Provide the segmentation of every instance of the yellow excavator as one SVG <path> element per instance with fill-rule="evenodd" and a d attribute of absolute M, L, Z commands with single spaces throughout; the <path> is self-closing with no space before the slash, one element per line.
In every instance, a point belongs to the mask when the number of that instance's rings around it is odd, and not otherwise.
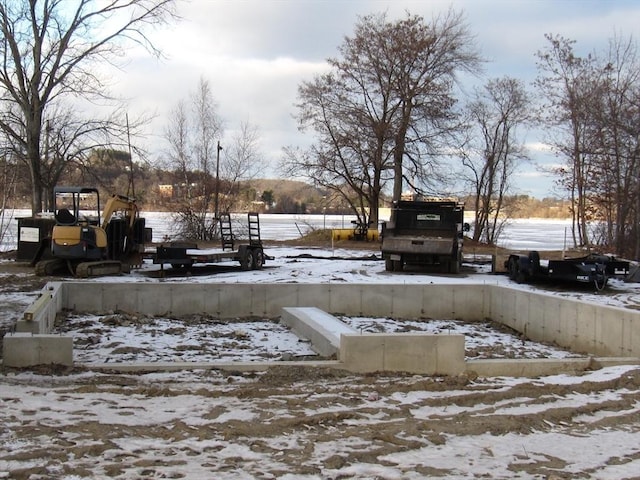
<path fill-rule="evenodd" d="M 140 217 L 138 208 L 134 199 L 119 195 L 114 195 L 108 199 L 100 217 L 100 199 L 98 189 L 91 187 L 56 187 L 54 191 L 55 207 L 55 224 L 45 246 L 40 249 L 43 253 L 49 246 L 48 258 L 38 259 L 35 265 L 35 274 L 41 276 L 52 275 L 66 269 L 74 276 L 83 278 L 129 272 L 131 268 L 142 264 L 145 243 L 151 242 L 151 229 L 145 228 L 145 219 Z"/>

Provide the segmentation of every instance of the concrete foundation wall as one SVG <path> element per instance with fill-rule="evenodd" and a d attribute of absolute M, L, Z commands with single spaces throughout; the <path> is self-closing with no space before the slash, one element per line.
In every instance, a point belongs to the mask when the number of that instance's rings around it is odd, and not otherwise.
<path fill-rule="evenodd" d="M 574 352 L 606 357 L 640 357 L 640 312 L 633 310 L 584 302 L 541 293 L 529 292 L 511 288 L 494 286 L 491 296 L 491 304 L 487 316 L 524 334 L 528 338 L 535 341 L 555 343 Z"/>
<path fill-rule="evenodd" d="M 162 283 L 158 284 L 66 282 L 64 286 L 63 304 L 65 308 L 97 313 L 118 310 L 159 315 L 181 315 L 195 313 L 204 313 L 226 318 L 251 315 L 273 318 L 280 316 L 283 307 L 316 307 L 327 312 L 355 316 L 387 316 L 399 318 L 433 318 L 477 321 L 489 318 L 510 327 L 535 341 L 554 343 L 575 352 L 601 356 L 640 357 L 640 312 L 584 302 L 536 292 L 488 284 L 389 285 L 381 284 L 248 284 Z"/>
<path fill-rule="evenodd" d="M 105 313 L 113 311 L 138 312 L 153 315 L 182 315 L 200 313 L 225 318 L 252 316 L 275 318 L 287 307 L 315 307 L 329 313 L 353 316 L 386 316 L 398 318 L 433 318 L 475 321 L 489 318 L 512 328 L 532 340 L 553 343 L 576 352 L 599 357 L 640 357 L 640 312 L 578 301 L 541 293 L 489 284 L 452 285 L 313 284 L 129 283 L 66 282 L 48 284 L 37 302 L 28 309 L 31 319 L 18 321 L 17 330 L 43 337 L 36 349 L 46 350 L 45 342 L 51 342 L 52 348 L 72 348 L 47 339 L 57 312 L 64 308 L 93 313 Z M 365 345 L 345 334 L 344 339 L 350 350 L 341 353 L 349 357 L 353 370 L 364 368 L 354 359 L 358 351 L 371 358 L 375 369 L 400 370 L 410 365 L 422 365 L 414 359 L 434 354 L 431 350 L 439 350 L 426 338 L 405 338 L 401 335 L 370 336 Z M 465 356 L 457 353 L 444 362 L 440 356 L 424 360 L 429 366 L 424 373 L 458 373 Z M 4 346 L 5 365 L 9 355 L 20 351 L 6 335 Z M 498 371 L 497 362 L 475 365 L 481 371 Z M 380 356 L 380 352 L 394 352 L 392 357 Z M 71 352 L 65 351 L 62 357 L 69 358 Z M 567 368 L 561 361 L 557 369 Z"/>
<path fill-rule="evenodd" d="M 309 340 L 313 350 L 320 355 L 327 357 L 337 356 L 340 349 L 340 337 L 342 333 L 357 333 L 356 331 L 337 318 L 315 307 L 287 307 L 282 309 L 281 316 L 281 323 L 288 327 L 299 337 Z"/>
<path fill-rule="evenodd" d="M 65 308 L 94 313 L 119 310 L 159 315 L 182 315 L 196 313 L 205 313 L 225 318 L 251 315 L 269 317 L 278 317 L 284 307 L 315 307 L 328 312 L 353 316 L 390 316 L 400 318 L 453 318 L 472 321 L 482 319 L 486 316 L 483 312 L 490 303 L 490 290 L 484 285 L 398 285 L 364 284 L 248 284 L 162 283 L 158 284 L 65 282 L 64 302 Z"/>
<path fill-rule="evenodd" d="M 61 283 L 55 282 L 46 285 L 41 292 L 39 297 L 24 311 L 23 318 L 16 321 L 16 332 L 26 332 L 34 334 L 45 334 L 50 333 L 53 329 L 57 312 L 63 308 L 63 294 L 61 291 Z"/>

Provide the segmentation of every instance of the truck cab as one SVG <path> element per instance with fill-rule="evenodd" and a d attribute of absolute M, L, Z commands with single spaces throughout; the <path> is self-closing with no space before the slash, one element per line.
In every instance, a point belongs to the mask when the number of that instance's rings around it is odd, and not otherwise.
<path fill-rule="evenodd" d="M 382 225 L 382 253 L 387 271 L 402 271 L 406 265 L 438 265 L 441 271 L 452 273 L 459 273 L 462 260 L 462 251 L 464 232 L 469 230 L 469 225 L 464 222 L 464 203 L 452 200 L 408 201 L 400 200 L 392 206 L 390 220 Z"/>

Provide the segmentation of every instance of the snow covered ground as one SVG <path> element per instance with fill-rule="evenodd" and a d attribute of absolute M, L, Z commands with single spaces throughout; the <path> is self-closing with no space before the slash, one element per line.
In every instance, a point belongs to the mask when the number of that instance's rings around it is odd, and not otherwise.
<path fill-rule="evenodd" d="M 199 370 L 168 373 L 118 374 L 81 369 L 0 370 L 0 478 L 73 480 L 103 478 L 133 479 L 174 478 L 197 479 L 413 479 L 434 478 L 611 479 L 638 478 L 640 467 L 640 367 L 618 366 L 594 371 L 533 379 L 513 378 L 481 378 L 470 374 L 448 379 L 396 374 L 357 375 L 321 368 L 282 366 L 260 373 Z M 78 332 L 77 358 L 88 363 L 105 357 L 139 359 L 147 355 L 157 360 L 169 355 L 213 360 L 229 356 L 244 360 L 309 355 L 308 346 L 271 321 L 220 323 L 212 318 L 165 319 L 113 313 L 98 316 L 72 314 L 66 327 Z M 512 283 L 506 276 L 489 274 L 489 265 L 466 260 L 461 276 L 422 272 L 388 273 L 375 251 L 278 247 L 266 249 L 275 258 L 259 271 L 242 272 L 237 265 L 198 266 L 188 277 L 170 272 L 160 278 L 158 265 L 148 264 L 129 275 L 89 281 L 262 283 L 266 282 L 381 283 L 459 283 L 463 282 Z M 640 308 L 640 285 L 614 281 L 606 291 L 549 289 L 548 293 L 629 308 Z M 511 356 L 520 341 L 498 335 L 494 328 L 466 330 L 467 356 L 484 355 L 488 344 Z M 421 321 L 378 318 L 344 318 L 356 328 L 382 330 L 425 328 Z M 29 295 L 8 288 L 27 273 L 5 273 L 2 302 L 29 301 Z M 446 318 L 429 322 L 430 327 L 449 330 L 471 328 Z M 521 355 L 567 355 L 548 346 L 536 346 Z M 526 237 L 512 237 L 523 246 L 535 238 L 545 238 L 545 231 L 524 229 Z M 511 285 L 515 288 L 538 289 L 543 286 Z"/>

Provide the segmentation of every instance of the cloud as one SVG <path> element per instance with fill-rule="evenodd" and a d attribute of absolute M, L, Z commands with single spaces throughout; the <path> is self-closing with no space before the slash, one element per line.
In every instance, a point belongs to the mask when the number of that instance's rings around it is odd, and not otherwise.
<path fill-rule="evenodd" d="M 590 0 L 572 1 L 550 0 L 513 1 L 503 0 L 433 0 L 302 0 L 296 1 L 232 0 L 198 1 L 179 3 L 182 21 L 150 33 L 155 44 L 165 52 L 166 59 L 156 60 L 139 48 L 129 49 L 126 68 L 113 74 L 116 90 L 131 99 L 130 112 L 157 112 L 158 116 L 149 128 L 157 147 L 169 113 L 180 99 L 186 99 L 196 87 L 201 77 L 208 80 L 229 132 L 248 120 L 262 132 L 264 155 L 273 163 L 284 145 L 308 145 L 309 137 L 299 133 L 294 117 L 298 85 L 327 69 L 326 58 L 339 56 L 338 49 L 347 35 L 351 35 L 358 18 L 368 14 L 386 12 L 389 19 L 401 18 L 407 13 L 421 15 L 428 21 L 450 9 L 463 12 L 470 30 L 476 37 L 477 47 L 490 62 L 486 66 L 485 77 L 492 78 L 510 75 L 529 83 L 536 77 L 535 52 L 545 47 L 544 33 L 555 33 L 578 41 L 576 48 L 587 52 L 606 48 L 608 39 L 616 33 L 629 35 L 635 31 L 640 13 L 640 3 L 629 0 L 606 1 Z M 553 161 L 547 146 L 532 137 L 528 146 L 545 165 Z"/>

